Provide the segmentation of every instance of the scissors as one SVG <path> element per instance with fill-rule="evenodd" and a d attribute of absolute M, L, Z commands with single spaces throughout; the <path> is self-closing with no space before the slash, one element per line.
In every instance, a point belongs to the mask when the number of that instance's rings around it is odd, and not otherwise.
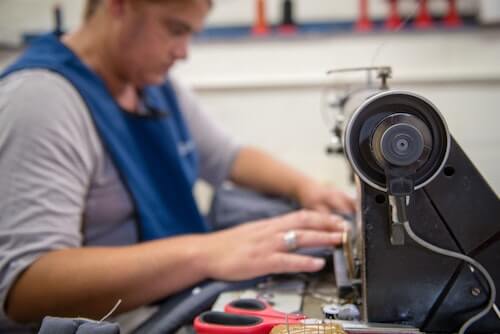
<path fill-rule="evenodd" d="M 287 314 L 273 309 L 267 302 L 257 299 L 238 299 L 226 305 L 223 312 L 215 311 L 208 311 L 201 314 L 195 319 L 194 324 L 196 333 L 201 334 L 213 334 L 217 333 L 222 334 L 268 334 L 275 326 L 283 324 L 295 324 L 302 323 L 306 316 L 301 314 Z"/>

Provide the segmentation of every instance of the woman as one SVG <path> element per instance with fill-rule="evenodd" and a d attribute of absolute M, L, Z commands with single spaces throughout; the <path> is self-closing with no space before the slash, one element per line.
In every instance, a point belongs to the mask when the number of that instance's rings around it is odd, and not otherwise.
<path fill-rule="evenodd" d="M 186 57 L 190 36 L 200 30 L 212 4 L 207 0 L 103 0 L 88 2 L 86 21 L 77 30 L 61 37 L 47 35 L 37 41 L 2 75 L 0 83 L 0 203 L 0 299 L 3 303 L 0 319 L 1 329 L 26 328 L 20 325 L 39 322 L 44 315 L 100 317 L 119 299 L 123 300 L 120 311 L 128 311 L 162 298 L 205 279 L 241 280 L 269 273 L 316 271 L 323 267 L 324 260 L 288 253 L 295 247 L 323 246 L 340 243 L 344 224 L 340 218 L 326 213 L 331 210 L 352 211 L 351 199 L 335 189 L 327 188 L 254 148 L 238 146 L 208 120 L 188 91 L 166 75 L 175 62 Z M 217 186 L 225 179 L 265 192 L 295 198 L 307 210 L 210 234 L 196 207 L 191 188 L 198 175 Z"/>

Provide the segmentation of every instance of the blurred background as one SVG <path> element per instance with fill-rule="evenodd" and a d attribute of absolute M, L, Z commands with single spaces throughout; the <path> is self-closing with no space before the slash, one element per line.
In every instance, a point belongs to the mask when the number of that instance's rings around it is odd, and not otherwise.
<path fill-rule="evenodd" d="M 409 90 L 427 97 L 434 103 L 446 118 L 451 132 L 497 193 L 500 187 L 500 0 L 292 0 L 216 0 L 205 31 L 194 38 L 189 59 L 175 67 L 175 74 L 194 88 L 208 112 L 230 133 L 241 142 L 257 145 L 322 181 L 349 188 L 349 172 L 343 157 L 324 153 L 330 141 L 329 115 L 336 111 L 328 107 L 347 91 L 366 85 L 366 75 L 359 73 L 327 76 L 326 71 L 330 69 L 376 65 L 387 65 L 393 68 L 393 77 L 389 82 L 390 88 Z M 34 35 L 54 29 L 71 30 L 79 24 L 84 0 L 0 0 L 0 67 L 4 67 Z M 201 184 L 198 191 L 202 207 L 206 207 L 209 190 Z"/>

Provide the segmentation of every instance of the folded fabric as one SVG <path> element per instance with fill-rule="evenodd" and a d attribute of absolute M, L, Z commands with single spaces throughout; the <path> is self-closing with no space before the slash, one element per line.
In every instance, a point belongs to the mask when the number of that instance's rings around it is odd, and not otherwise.
<path fill-rule="evenodd" d="M 43 321 L 38 334 L 119 334 L 120 330 L 119 325 L 115 323 L 105 322 L 101 322 L 78 318 L 61 318 L 46 316 Z"/>
<path fill-rule="evenodd" d="M 297 203 L 282 197 L 273 196 L 264 194 L 245 188 L 238 187 L 231 184 L 224 184 L 215 191 L 207 219 L 209 223 L 214 230 L 219 230 L 235 226 L 240 224 L 246 222 L 269 218 L 291 212 L 299 209 L 300 207 Z"/>

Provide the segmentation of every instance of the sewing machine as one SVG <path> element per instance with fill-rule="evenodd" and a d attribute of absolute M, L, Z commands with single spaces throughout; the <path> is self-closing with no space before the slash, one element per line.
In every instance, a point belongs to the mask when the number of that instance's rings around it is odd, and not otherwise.
<path fill-rule="evenodd" d="M 353 170 L 359 194 L 357 219 L 350 233 L 346 233 L 343 246 L 334 250 L 335 290 L 330 280 L 323 286 L 309 282 L 306 290 L 302 277 L 290 290 L 290 282 L 285 283 L 285 291 L 279 292 L 283 285 L 274 279 L 267 281 L 244 282 L 238 286 L 222 282 L 211 282 L 168 300 L 150 322 L 138 329 L 135 333 L 166 332 L 190 321 L 193 315 L 197 315 L 207 308 L 219 297 L 214 307 L 220 311 L 230 302 L 242 298 L 266 298 L 282 311 L 287 313 L 302 312 L 309 317 L 320 318 L 328 317 L 325 307 L 337 305 L 359 305 L 362 322 L 354 322 L 350 325 L 363 325 L 362 333 L 456 333 L 494 333 L 500 331 L 500 317 L 493 304 L 499 305 L 494 286 L 500 281 L 500 203 L 497 196 L 482 177 L 450 134 L 445 121 L 436 107 L 425 98 L 410 92 L 388 90 L 387 82 L 392 70 L 386 67 L 356 69 L 377 72 L 382 84 L 378 87 L 372 86 L 346 94 L 337 104 L 339 111 L 333 130 L 333 145 L 329 151 L 344 154 Z M 331 278 L 331 272 L 325 272 L 326 276 Z M 237 290 L 224 295 L 227 290 Z M 247 287 L 253 293 L 249 297 Z"/>
<path fill-rule="evenodd" d="M 336 124 L 333 128 L 333 145 L 329 151 L 344 153 L 354 173 L 359 197 L 359 215 L 352 235 L 343 247 L 335 251 L 336 274 L 339 296 L 345 300 L 360 303 L 363 321 L 410 325 L 428 333 L 455 333 L 461 328 L 460 334 L 470 326 L 470 333 L 494 333 L 500 331 L 499 297 L 493 297 L 492 284 L 500 285 L 500 203 L 497 196 L 450 134 L 444 119 L 436 107 L 426 98 L 410 92 L 388 90 L 387 82 L 392 72 L 388 66 L 356 69 L 363 71 L 375 71 L 382 82 L 380 87 L 361 89 L 343 96 L 336 105 L 338 109 Z M 478 261 L 491 276 L 490 281 L 477 266 L 449 256 L 449 251 L 468 256 Z M 469 320 L 480 312 L 485 314 L 479 319 Z"/>

